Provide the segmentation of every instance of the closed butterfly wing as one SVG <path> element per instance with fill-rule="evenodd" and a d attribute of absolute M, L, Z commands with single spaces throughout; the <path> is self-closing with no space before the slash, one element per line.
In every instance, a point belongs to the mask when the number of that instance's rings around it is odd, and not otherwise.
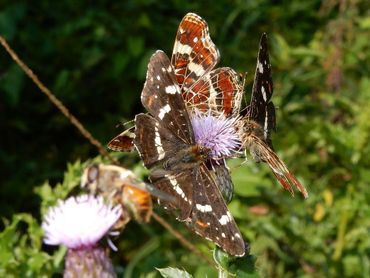
<path fill-rule="evenodd" d="M 267 44 L 267 37 L 265 33 L 261 37 L 257 60 L 257 64 L 250 105 L 240 113 L 244 116 L 240 122 L 242 126 L 241 131 L 241 135 L 244 147 L 249 150 L 256 161 L 262 161 L 268 164 L 280 184 L 294 196 L 293 187 L 296 187 L 306 199 L 308 196 L 307 190 L 288 169 L 285 164 L 276 154 L 273 149 L 270 136 L 272 131 L 276 128 L 275 107 L 271 101 L 271 97 L 273 93 L 273 86 Z"/>

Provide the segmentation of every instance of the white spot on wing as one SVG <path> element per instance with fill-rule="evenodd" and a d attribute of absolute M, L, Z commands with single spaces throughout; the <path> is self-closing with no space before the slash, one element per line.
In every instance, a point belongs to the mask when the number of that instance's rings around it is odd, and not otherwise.
<path fill-rule="evenodd" d="M 267 139 L 268 135 L 268 112 L 266 109 L 265 113 L 264 130 L 264 138 Z"/>
<path fill-rule="evenodd" d="M 196 76 L 200 76 L 204 75 L 205 71 L 204 69 L 201 65 L 191 62 L 188 65 L 188 67 L 190 71 L 190 72 L 194 72 L 198 75 Z"/>
<path fill-rule="evenodd" d="M 230 220 L 230 219 L 228 215 L 224 215 L 219 219 L 219 223 L 222 225 L 226 225 Z"/>
<path fill-rule="evenodd" d="M 264 87 L 263 85 L 261 88 L 262 95 L 265 102 L 267 101 L 267 97 L 265 88 Z"/>
<path fill-rule="evenodd" d="M 262 62 L 261 64 L 259 60 L 257 64 L 257 65 L 259 73 L 263 74 L 263 67 Z"/>
<path fill-rule="evenodd" d="M 165 153 L 163 148 L 162 145 L 161 138 L 159 133 L 158 128 L 156 125 L 154 129 L 155 131 L 155 143 L 158 155 L 158 160 L 160 160 L 164 158 L 165 157 Z"/>
<path fill-rule="evenodd" d="M 158 77 L 156 77 L 158 81 L 161 79 L 159 75 L 156 76 Z"/>
<path fill-rule="evenodd" d="M 165 92 L 168 94 L 176 94 L 177 92 L 177 87 L 174 85 L 169 86 L 165 87 Z"/>
<path fill-rule="evenodd" d="M 196 43 L 198 42 L 198 37 L 194 37 L 193 42 Z"/>
<path fill-rule="evenodd" d="M 177 46 L 175 51 L 174 52 L 175 55 L 180 54 L 185 54 L 190 55 L 190 54 L 192 51 L 192 47 L 190 47 L 190 46 L 186 44 L 182 44 L 181 42 L 177 41 Z"/>
<path fill-rule="evenodd" d="M 218 94 L 213 84 L 210 84 L 209 89 L 210 87 L 210 91 L 209 104 L 212 106 L 217 107 L 216 98 L 217 98 L 217 94 Z M 205 80 L 211 80 L 210 78 L 208 79 L 208 78 Z"/>
<path fill-rule="evenodd" d="M 166 176 L 169 180 L 175 191 L 186 201 L 188 201 L 188 200 L 185 195 L 185 194 L 181 188 L 178 184 L 177 180 L 176 179 L 173 175 L 166 175 L 165 178 Z"/>
<path fill-rule="evenodd" d="M 196 207 L 199 211 L 204 212 L 210 212 L 212 211 L 212 207 L 210 205 L 206 205 L 196 204 Z"/>
<path fill-rule="evenodd" d="M 166 104 L 165 106 L 161 108 L 158 115 L 159 119 L 163 120 L 162 119 L 164 118 L 165 114 L 169 112 L 170 110 L 171 112 L 171 106 L 170 108 L 169 104 Z"/>

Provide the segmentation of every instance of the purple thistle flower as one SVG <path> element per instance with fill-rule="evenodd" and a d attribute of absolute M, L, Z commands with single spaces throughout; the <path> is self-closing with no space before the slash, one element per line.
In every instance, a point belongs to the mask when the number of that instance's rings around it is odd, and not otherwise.
<path fill-rule="evenodd" d="M 210 112 L 206 113 L 202 113 L 196 110 L 192 113 L 191 120 L 194 132 L 195 138 L 196 143 L 208 148 L 212 151 L 210 151 L 211 158 L 215 160 L 232 156 L 236 152 L 239 150 L 241 144 L 239 136 L 234 127 L 235 119 L 233 118 L 227 118 L 222 114 L 218 116 L 213 116 Z"/>
<path fill-rule="evenodd" d="M 61 244 L 71 249 L 87 248 L 95 246 L 98 241 L 106 234 L 119 218 L 122 212 L 121 206 L 113 207 L 104 203 L 102 197 L 98 198 L 91 195 L 82 195 L 78 197 L 72 197 L 64 201 L 59 201 L 59 204 L 55 207 L 50 208 L 46 215 L 42 224 L 42 227 L 45 233 L 44 240 L 45 243 L 51 245 L 57 245 Z"/>
<path fill-rule="evenodd" d="M 104 249 L 97 246 L 92 248 L 78 249 L 70 249 L 68 250 L 65 262 L 65 268 L 63 276 L 64 278 L 87 277 L 98 277 L 113 278 L 117 277 L 114 271 L 114 269 L 111 261 Z"/>

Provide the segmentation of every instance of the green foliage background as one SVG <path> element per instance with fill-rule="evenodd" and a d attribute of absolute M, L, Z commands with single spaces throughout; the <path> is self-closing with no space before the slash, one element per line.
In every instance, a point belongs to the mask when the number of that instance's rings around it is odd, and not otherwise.
<path fill-rule="evenodd" d="M 235 185 L 236 196 L 230 207 L 246 239 L 251 245 L 251 251 L 257 258 L 256 268 L 261 275 L 267 277 L 370 277 L 370 143 L 370 6 L 368 0 L 292 1 L 198 1 L 95 1 L 5 1 L 0 2 L 0 34 L 4 36 L 21 57 L 96 138 L 105 143 L 120 131 L 115 125 L 132 119 L 136 113 L 143 111 L 139 96 L 143 85 L 148 57 L 158 48 L 170 54 L 178 24 L 186 12 L 196 12 L 208 21 L 213 40 L 221 51 L 221 65 L 230 66 L 241 72 L 248 71 L 246 97 L 250 93 L 259 39 L 262 32 L 268 32 L 275 90 L 273 99 L 277 108 L 277 132 L 273 135 L 274 146 L 280 156 L 308 189 L 311 198 L 304 201 L 299 195 L 292 199 L 274 179 L 267 165 L 237 160 L 230 161 Z M 90 145 L 24 74 L 2 48 L 0 54 L 0 205 L 3 221 L 0 242 L 0 273 L 16 277 L 50 276 L 63 270 L 63 249 L 56 250 L 42 245 L 40 225 L 42 212 L 58 198 L 64 198 L 78 184 L 83 165 L 77 161 L 86 161 L 97 155 L 96 149 Z M 118 272 L 130 277 L 153 277 L 160 274 L 153 268 L 171 266 L 185 269 L 196 277 L 216 274 L 207 264 L 186 250 L 167 232 L 153 221 L 150 225 L 129 224 L 117 243 L 120 251 L 112 255 Z M 211 244 L 196 237 L 158 208 L 157 212 L 210 255 Z M 123 164 L 141 174 L 143 170 L 137 155 L 118 155 Z M 63 177 L 68 162 L 72 163 Z"/>

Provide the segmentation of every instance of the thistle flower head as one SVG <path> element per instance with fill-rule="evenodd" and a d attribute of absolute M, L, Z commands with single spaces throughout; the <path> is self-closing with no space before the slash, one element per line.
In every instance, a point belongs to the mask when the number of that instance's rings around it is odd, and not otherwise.
<path fill-rule="evenodd" d="M 222 114 L 218 116 L 213 116 L 210 112 L 204 113 L 195 110 L 192 114 L 191 119 L 196 143 L 201 145 L 211 150 L 210 155 L 212 159 L 218 159 L 222 158 L 229 157 L 235 152 L 239 149 L 241 143 L 238 135 L 234 127 L 235 119 L 233 118 L 227 118 Z"/>
<path fill-rule="evenodd" d="M 118 276 L 114 273 L 114 268 L 110 259 L 108 255 L 104 250 L 104 249 L 98 246 L 92 248 L 78 249 L 69 249 L 66 256 L 65 261 L 65 267 L 63 276 L 64 278 L 75 277 L 95 277 L 114 278 Z"/>
<path fill-rule="evenodd" d="M 82 195 L 78 197 L 72 197 L 64 201 L 59 201 L 58 205 L 49 209 L 42 224 L 42 227 L 45 233 L 44 240 L 45 243 L 51 245 L 57 245 L 62 244 L 71 249 L 75 249 L 94 246 L 109 230 L 113 226 L 120 216 L 122 211 L 120 206 L 113 207 L 104 203 L 103 198 L 99 198 L 89 195 Z"/>

